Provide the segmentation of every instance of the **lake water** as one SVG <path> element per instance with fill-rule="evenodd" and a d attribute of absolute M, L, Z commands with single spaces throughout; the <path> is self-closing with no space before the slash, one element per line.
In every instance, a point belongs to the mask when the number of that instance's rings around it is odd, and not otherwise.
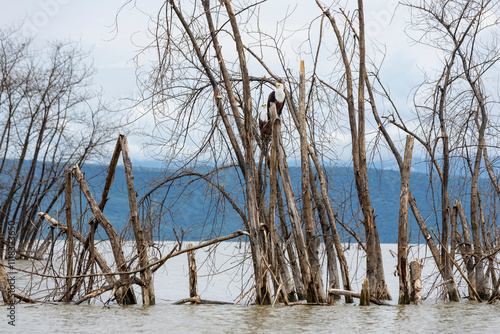
<path fill-rule="evenodd" d="M 120 306 L 112 302 L 105 306 L 106 296 L 91 305 L 79 305 L 47 303 L 43 304 L 16 304 L 16 327 L 8 326 L 7 307 L 2 305 L 0 328 L 0 333 L 103 333 L 126 332 L 163 333 L 314 333 L 322 332 L 349 333 L 367 332 L 384 333 L 463 333 L 467 332 L 484 333 L 500 333 L 500 305 L 479 304 L 464 300 L 458 303 L 447 303 L 438 298 L 440 288 L 434 288 L 434 281 L 432 261 L 426 260 L 423 272 L 424 296 L 430 295 L 421 306 L 410 305 L 398 306 L 394 300 L 390 302 L 391 306 L 379 306 L 359 307 L 356 303 L 347 305 L 340 301 L 333 306 L 283 306 L 265 307 L 248 305 L 246 297 L 237 305 L 172 305 L 175 301 L 189 296 L 186 255 L 181 255 L 168 261 L 155 275 L 155 285 L 157 305 L 145 307 L 140 305 Z M 226 242 L 210 253 L 200 250 L 196 251 L 199 292 L 202 299 L 224 301 L 234 303 L 242 293 L 250 289 L 251 266 L 244 254 L 245 243 Z M 398 298 L 398 279 L 393 273 L 397 262 L 393 252 L 397 249 L 396 245 L 383 245 L 384 263 L 387 281 L 393 300 Z M 361 254 L 353 246 L 347 253 L 354 291 L 359 291 L 359 285 L 364 275 L 362 266 L 364 262 Z M 426 248 L 413 247 L 409 258 L 427 258 Z M 353 270 L 357 264 L 362 265 L 357 271 Z M 20 261 L 19 266 L 29 265 Z M 209 274 L 219 272 L 215 277 Z"/>

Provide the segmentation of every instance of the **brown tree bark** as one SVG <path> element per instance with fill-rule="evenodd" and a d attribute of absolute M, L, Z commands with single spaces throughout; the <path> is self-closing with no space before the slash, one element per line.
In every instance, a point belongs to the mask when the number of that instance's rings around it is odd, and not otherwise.
<path fill-rule="evenodd" d="M 318 245 L 318 241 L 316 237 L 312 207 L 312 201 L 311 190 L 309 181 L 310 175 L 310 163 L 308 151 L 306 116 L 305 99 L 305 74 L 304 61 L 300 61 L 299 95 L 300 143 L 301 151 L 301 175 L 302 197 L 302 217 L 304 221 L 305 229 L 307 251 L 311 270 L 311 284 L 314 284 L 314 287 L 310 287 L 311 297 L 311 302 L 318 303 L 323 303 L 326 299 L 323 291 L 322 274 L 321 267 L 319 262 Z"/>
<path fill-rule="evenodd" d="M 187 253 L 188 262 L 189 274 L 189 292 L 190 298 L 194 298 L 199 297 L 197 283 L 197 268 L 196 263 L 195 254 L 193 250 L 192 250 Z M 192 248 L 193 244 L 189 244 L 188 243 L 187 248 Z"/>
<path fill-rule="evenodd" d="M 1 257 L 0 258 L 0 292 L 2 296 L 4 304 L 13 304 L 14 302 L 14 297 L 12 293 L 11 292 L 11 285 L 9 281 L 9 277 L 6 270 Z"/>
<path fill-rule="evenodd" d="M 456 210 L 461 221 L 462 229 L 463 242 L 459 243 L 461 244 L 460 249 L 467 273 L 467 276 L 472 286 L 476 287 L 475 265 L 474 263 L 472 243 L 469 226 L 467 218 L 461 202 L 455 200 L 454 206 L 454 210 Z M 469 298 L 473 300 L 473 293 L 471 288 L 469 286 Z"/>
<path fill-rule="evenodd" d="M 412 260 L 409 265 L 410 269 L 411 292 L 410 296 L 410 300 L 419 306 L 422 302 L 422 292 L 421 271 L 422 265 L 419 259 Z"/>
<path fill-rule="evenodd" d="M 409 267 L 407 255 L 408 239 L 408 213 L 409 191 L 409 186 L 411 170 L 411 166 L 413 147 L 413 137 L 407 135 L 406 139 L 406 143 L 403 168 L 401 171 L 401 184 L 399 218 L 398 241 L 398 265 L 399 287 L 399 304 L 410 304 L 410 296 L 409 275 L 408 271 Z"/>
<path fill-rule="evenodd" d="M 348 55 L 343 37 L 338 28 L 336 21 L 329 11 L 324 9 L 320 2 L 315 1 L 329 20 L 335 33 L 345 70 L 346 92 L 346 98 L 351 138 L 353 168 L 358 199 L 364 218 L 362 222 L 365 228 L 366 246 L 366 266 L 367 274 L 370 284 L 370 291 L 373 296 L 383 299 L 392 299 L 385 282 L 385 277 L 378 233 L 370 198 L 368 183 L 365 141 L 365 97 L 364 99 L 366 70 L 365 65 L 365 42 L 364 21 L 363 0 L 358 0 L 358 15 L 359 31 L 356 33 L 359 41 L 359 64 L 358 97 L 357 109 L 355 104 L 353 75 L 351 69 L 351 60 Z"/>
<path fill-rule="evenodd" d="M 136 241 L 136 246 L 139 258 L 139 264 L 141 267 L 145 267 L 149 264 L 148 253 L 149 246 L 144 236 L 144 232 L 139 217 L 137 198 L 137 194 L 135 189 L 134 180 L 132 169 L 132 164 L 129 156 L 127 140 L 124 136 L 120 135 L 119 140 L 121 145 L 122 155 L 126 178 L 130 211 L 130 219 L 133 229 Z M 154 280 L 151 269 L 148 268 L 140 272 L 141 279 L 143 283 L 141 286 L 143 305 L 155 305 Z"/>
<path fill-rule="evenodd" d="M 119 272 L 126 272 L 127 270 L 126 262 L 120 243 L 118 236 L 115 229 L 109 221 L 104 215 L 97 204 L 90 191 L 86 182 L 83 174 L 77 165 L 72 168 L 72 172 L 80 187 L 90 207 L 92 212 L 101 226 L 102 226 L 108 236 L 117 267 Z M 117 290 L 117 301 L 121 304 L 135 304 L 136 300 L 135 295 L 130 287 L 125 286 Z M 120 275 L 121 280 L 126 281 L 129 277 L 126 275 Z"/>
<path fill-rule="evenodd" d="M 70 170 L 66 167 L 65 176 L 66 180 L 65 185 L 65 202 L 66 224 L 67 228 L 66 232 L 67 238 L 67 266 L 66 275 L 70 277 L 66 281 L 66 290 L 65 294 L 66 302 L 70 301 L 68 298 L 71 296 L 67 293 L 71 290 L 72 282 L 71 276 L 73 275 L 73 253 L 74 249 L 73 240 L 72 214 L 71 206 L 72 204 L 72 179 Z"/>
<path fill-rule="evenodd" d="M 276 184 L 277 192 L 277 201 L 279 221 L 280 229 L 282 237 L 284 240 L 287 256 L 288 254 L 288 261 L 291 268 L 293 281 L 298 300 L 304 300 L 307 298 L 306 295 L 303 282 L 301 276 L 300 268 L 298 263 L 297 256 L 295 250 L 295 245 L 292 239 L 292 235 L 288 230 L 286 222 L 286 215 L 285 213 L 283 197 L 278 184 Z"/>

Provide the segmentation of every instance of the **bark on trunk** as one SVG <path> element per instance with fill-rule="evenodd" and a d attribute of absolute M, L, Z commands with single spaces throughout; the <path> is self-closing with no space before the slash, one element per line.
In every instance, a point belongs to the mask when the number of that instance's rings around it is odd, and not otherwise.
<path fill-rule="evenodd" d="M 468 221 L 461 202 L 455 201 L 454 205 L 454 209 L 458 212 L 462 226 L 463 244 L 462 242 L 460 248 L 461 252 L 465 265 L 467 276 L 472 286 L 476 287 L 476 277 L 474 271 L 475 266 L 474 263 L 472 243 Z M 469 299 L 473 299 L 473 293 L 471 287 L 469 287 Z"/>
<path fill-rule="evenodd" d="M 190 250 L 187 254 L 189 271 L 189 294 L 190 298 L 194 298 L 199 297 L 197 285 L 197 269 L 195 255 L 194 251 Z M 188 243 L 187 248 L 192 248 L 193 244 L 189 244 Z"/>
<path fill-rule="evenodd" d="M 276 184 L 277 192 L 277 200 L 279 220 L 280 228 L 282 236 L 284 240 L 287 255 L 290 267 L 291 267 L 293 280 L 298 300 L 305 300 L 306 296 L 303 282 L 302 282 L 300 269 L 295 250 L 294 245 L 296 245 L 292 241 L 292 236 L 287 227 L 286 222 L 286 217 L 283 198 L 278 184 Z"/>
<path fill-rule="evenodd" d="M 88 187 L 83 174 L 77 165 L 72 168 L 72 172 L 80 187 L 90 207 L 92 212 L 101 226 L 102 226 L 108 236 L 117 267 L 119 272 L 123 272 L 127 271 L 126 261 L 122 250 L 118 236 L 115 229 L 99 208 Z M 136 299 L 132 289 L 128 286 L 121 286 L 116 293 L 118 303 L 123 304 L 136 304 Z M 121 281 L 127 281 L 128 277 L 127 275 L 121 275 Z"/>
<path fill-rule="evenodd" d="M 326 299 L 323 291 L 322 274 L 321 267 L 319 262 L 318 245 L 318 241 L 316 237 L 312 207 L 312 199 L 309 178 L 310 163 L 308 151 L 308 147 L 306 127 L 305 88 L 305 74 L 304 61 L 300 61 L 300 68 L 299 91 L 299 108 L 300 130 L 301 164 L 302 207 L 302 216 L 304 221 L 308 256 L 311 270 L 311 284 L 315 285 L 310 288 L 311 298 L 309 302 L 318 303 L 323 303 Z"/>
<path fill-rule="evenodd" d="M 419 259 L 414 260 L 409 263 L 410 269 L 411 291 L 410 300 L 419 306 L 422 302 L 422 292 L 421 271 L 422 265 Z"/>
<path fill-rule="evenodd" d="M 67 266 L 66 275 L 70 277 L 66 279 L 66 284 L 65 301 L 69 303 L 70 294 L 67 292 L 70 292 L 72 284 L 72 280 L 70 276 L 74 275 L 73 274 L 73 253 L 74 249 L 73 242 L 72 214 L 71 206 L 72 202 L 71 200 L 72 196 L 72 179 L 70 170 L 66 167 L 65 177 L 66 175 L 65 192 L 65 202 L 66 224 L 67 228 L 66 232 L 67 238 Z"/>
<path fill-rule="evenodd" d="M 408 212 L 409 190 L 410 174 L 413 146 L 413 137 L 407 135 L 406 139 L 406 143 L 403 168 L 401 171 L 401 181 L 400 204 L 399 218 L 398 241 L 398 265 L 399 287 L 399 304 L 410 304 L 410 294 L 407 251 L 408 243 Z"/>
<path fill-rule="evenodd" d="M 9 281 L 9 277 L 6 270 L 1 257 L 0 259 L 0 291 L 2 295 L 4 303 L 10 305 L 8 304 L 13 304 L 15 299 L 14 298 L 13 294 L 11 292 L 11 285 Z"/>
<path fill-rule="evenodd" d="M 133 229 L 136 241 L 136 246 L 139 259 L 139 265 L 144 268 L 149 264 L 148 254 L 148 246 L 139 217 L 137 198 L 137 194 L 135 189 L 134 180 L 132 169 L 132 164 L 129 156 L 127 140 L 124 136 L 120 135 L 119 139 L 121 147 L 127 186 L 130 211 L 130 219 Z M 149 267 L 140 273 L 143 284 L 141 286 L 143 305 L 155 305 L 154 280 L 151 270 Z"/>
<path fill-rule="evenodd" d="M 361 291 L 360 300 L 360 306 L 369 306 L 370 304 L 370 296 L 371 296 L 370 292 L 370 288 L 369 279 L 367 278 L 365 278 L 363 282 Z"/>

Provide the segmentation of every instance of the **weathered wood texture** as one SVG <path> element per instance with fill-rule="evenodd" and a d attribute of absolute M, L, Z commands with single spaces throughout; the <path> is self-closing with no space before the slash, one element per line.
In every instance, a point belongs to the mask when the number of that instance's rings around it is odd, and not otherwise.
<path fill-rule="evenodd" d="M 66 228 L 67 244 L 67 267 L 66 274 L 68 277 L 66 281 L 65 296 L 64 298 L 66 302 L 70 301 L 71 296 L 69 292 L 70 292 L 72 284 L 71 276 L 73 275 L 73 253 L 74 249 L 73 240 L 72 215 L 72 209 L 71 211 L 72 201 L 72 178 L 71 173 L 68 167 L 66 167 L 65 174 L 65 206 L 66 222 L 67 230 Z"/>
<path fill-rule="evenodd" d="M 328 291 L 329 295 L 333 295 L 344 296 L 349 297 L 349 299 L 356 298 L 360 299 L 361 297 L 361 293 L 346 290 L 334 289 L 329 289 Z M 370 302 L 377 305 L 390 305 L 372 296 L 370 296 Z"/>
<path fill-rule="evenodd" d="M 409 278 L 407 253 L 408 245 L 408 213 L 409 191 L 410 173 L 413 148 L 413 137 L 407 135 L 406 139 L 406 143 L 404 159 L 404 164 L 401 173 L 400 209 L 399 214 L 398 243 L 398 265 L 399 287 L 399 304 L 409 304 L 410 302 Z"/>
<path fill-rule="evenodd" d="M 300 61 L 299 84 L 299 110 L 300 128 L 301 172 L 302 208 L 302 218 L 304 222 L 307 252 L 309 260 L 311 279 L 309 290 L 310 294 L 310 298 L 309 302 L 322 303 L 326 300 L 323 287 L 321 266 L 319 260 L 318 248 L 319 238 L 317 240 L 314 225 L 314 220 L 312 206 L 312 199 L 309 178 L 310 163 L 308 151 L 305 98 L 305 74 L 304 61 Z"/>
<path fill-rule="evenodd" d="M 418 305 L 422 303 L 422 290 L 421 273 L 422 265 L 420 259 L 416 259 L 411 261 L 409 265 L 410 269 L 410 279 L 411 285 L 410 283 L 411 288 L 410 299 L 413 302 Z"/>
<path fill-rule="evenodd" d="M 137 194 L 135 190 L 134 180 L 131 161 L 129 156 L 127 140 L 123 135 L 119 136 L 122 152 L 122 157 L 124 165 L 127 186 L 130 212 L 130 219 L 133 229 L 136 241 L 136 247 L 139 258 L 139 264 L 141 267 L 145 267 L 149 264 L 148 255 L 148 251 L 149 247 L 139 218 L 139 212 L 137 198 Z M 143 283 L 141 286 L 143 305 L 155 305 L 154 281 L 151 269 L 149 267 L 140 273 L 141 279 Z"/>
<path fill-rule="evenodd" d="M 189 292 L 190 298 L 193 298 L 197 297 L 199 298 L 198 292 L 197 281 L 197 268 L 196 263 L 195 254 L 193 250 L 190 250 L 187 254 L 189 273 Z M 188 248 L 192 248 L 193 246 L 191 243 L 187 245 Z"/>
<path fill-rule="evenodd" d="M 0 291 L 2 295 L 4 303 L 6 304 L 10 304 L 14 302 L 14 297 L 10 291 L 10 284 L 8 275 L 4 265 L 0 256 Z"/>
<path fill-rule="evenodd" d="M 370 286 L 368 277 L 364 279 L 362 286 L 360 297 L 360 306 L 369 306 L 370 304 Z"/>
<path fill-rule="evenodd" d="M 125 258 L 121 247 L 119 238 L 115 229 L 103 213 L 97 204 L 90 191 L 83 174 L 77 164 L 72 168 L 72 172 L 80 187 L 89 205 L 92 212 L 101 226 L 102 226 L 108 236 L 117 267 L 119 272 L 126 272 L 128 268 L 127 267 Z M 127 289 L 127 286 L 119 289 L 116 295 L 117 297 L 117 301 L 122 304 L 136 304 L 136 299 L 132 289 Z M 124 281 L 127 279 L 127 275 L 121 274 L 121 280 Z"/>

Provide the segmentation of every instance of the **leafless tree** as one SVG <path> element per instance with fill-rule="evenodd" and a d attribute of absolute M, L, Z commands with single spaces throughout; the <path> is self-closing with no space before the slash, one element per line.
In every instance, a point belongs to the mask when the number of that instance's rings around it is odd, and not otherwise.
<path fill-rule="evenodd" d="M 63 191 L 64 168 L 70 164 L 77 163 L 81 165 L 90 158 L 96 159 L 104 144 L 108 142 L 110 133 L 114 130 L 110 121 L 106 127 L 103 122 L 108 118 L 107 113 L 99 101 L 99 95 L 91 89 L 93 70 L 86 61 L 88 54 L 72 43 L 51 43 L 43 49 L 36 49 L 31 39 L 23 37 L 17 29 L 5 29 L 0 32 L 1 53 L 0 58 L 1 81 L 0 90 L 0 123 L 1 127 L 0 144 L 1 163 L 0 168 L 1 181 L 0 236 L 0 258 L 3 253 L 8 222 L 16 221 L 17 256 L 35 256 L 33 246 L 42 235 L 42 222 L 36 215 L 43 205 L 47 213 L 53 208 Z"/>
<path fill-rule="evenodd" d="M 415 3 L 405 3 L 411 10 L 412 28 L 420 32 L 419 36 L 415 38 L 419 43 L 435 48 L 440 56 L 444 65 L 442 72 L 435 75 L 428 75 L 429 79 L 421 85 L 415 94 L 415 111 L 420 123 L 415 129 L 400 122 L 395 124 L 405 131 L 411 134 L 420 142 L 431 162 L 430 174 L 436 173 L 440 182 L 441 241 L 442 245 L 440 267 L 444 272 L 443 278 L 449 277 L 447 288 L 450 300 L 458 300 L 459 296 L 452 278 L 452 264 L 450 260 L 448 247 L 451 235 L 451 246 L 471 243 L 466 237 L 469 223 L 465 220 L 465 213 L 461 215 L 464 239 L 456 241 L 457 231 L 450 230 L 451 200 L 465 201 L 469 195 L 470 211 L 470 228 L 472 236 L 473 254 L 463 254 L 467 257 L 473 255 L 474 263 L 468 270 L 474 270 L 475 275 L 469 275 L 469 279 L 482 299 L 488 298 L 489 294 L 483 255 L 487 240 L 481 236 L 494 231 L 486 231 L 480 212 L 485 209 L 481 204 L 481 187 L 480 176 L 486 169 L 495 190 L 499 182 L 494 175 L 494 165 L 486 162 L 488 148 L 496 150 L 496 123 L 492 123 L 489 116 L 498 114 L 496 90 L 487 84 L 490 72 L 495 69 L 499 58 L 495 36 L 498 32 L 498 2 L 494 1 L 441 1 L 431 2 L 422 1 Z M 460 176 L 469 181 L 460 184 L 456 182 Z M 470 191 L 462 192 L 467 186 Z"/>

